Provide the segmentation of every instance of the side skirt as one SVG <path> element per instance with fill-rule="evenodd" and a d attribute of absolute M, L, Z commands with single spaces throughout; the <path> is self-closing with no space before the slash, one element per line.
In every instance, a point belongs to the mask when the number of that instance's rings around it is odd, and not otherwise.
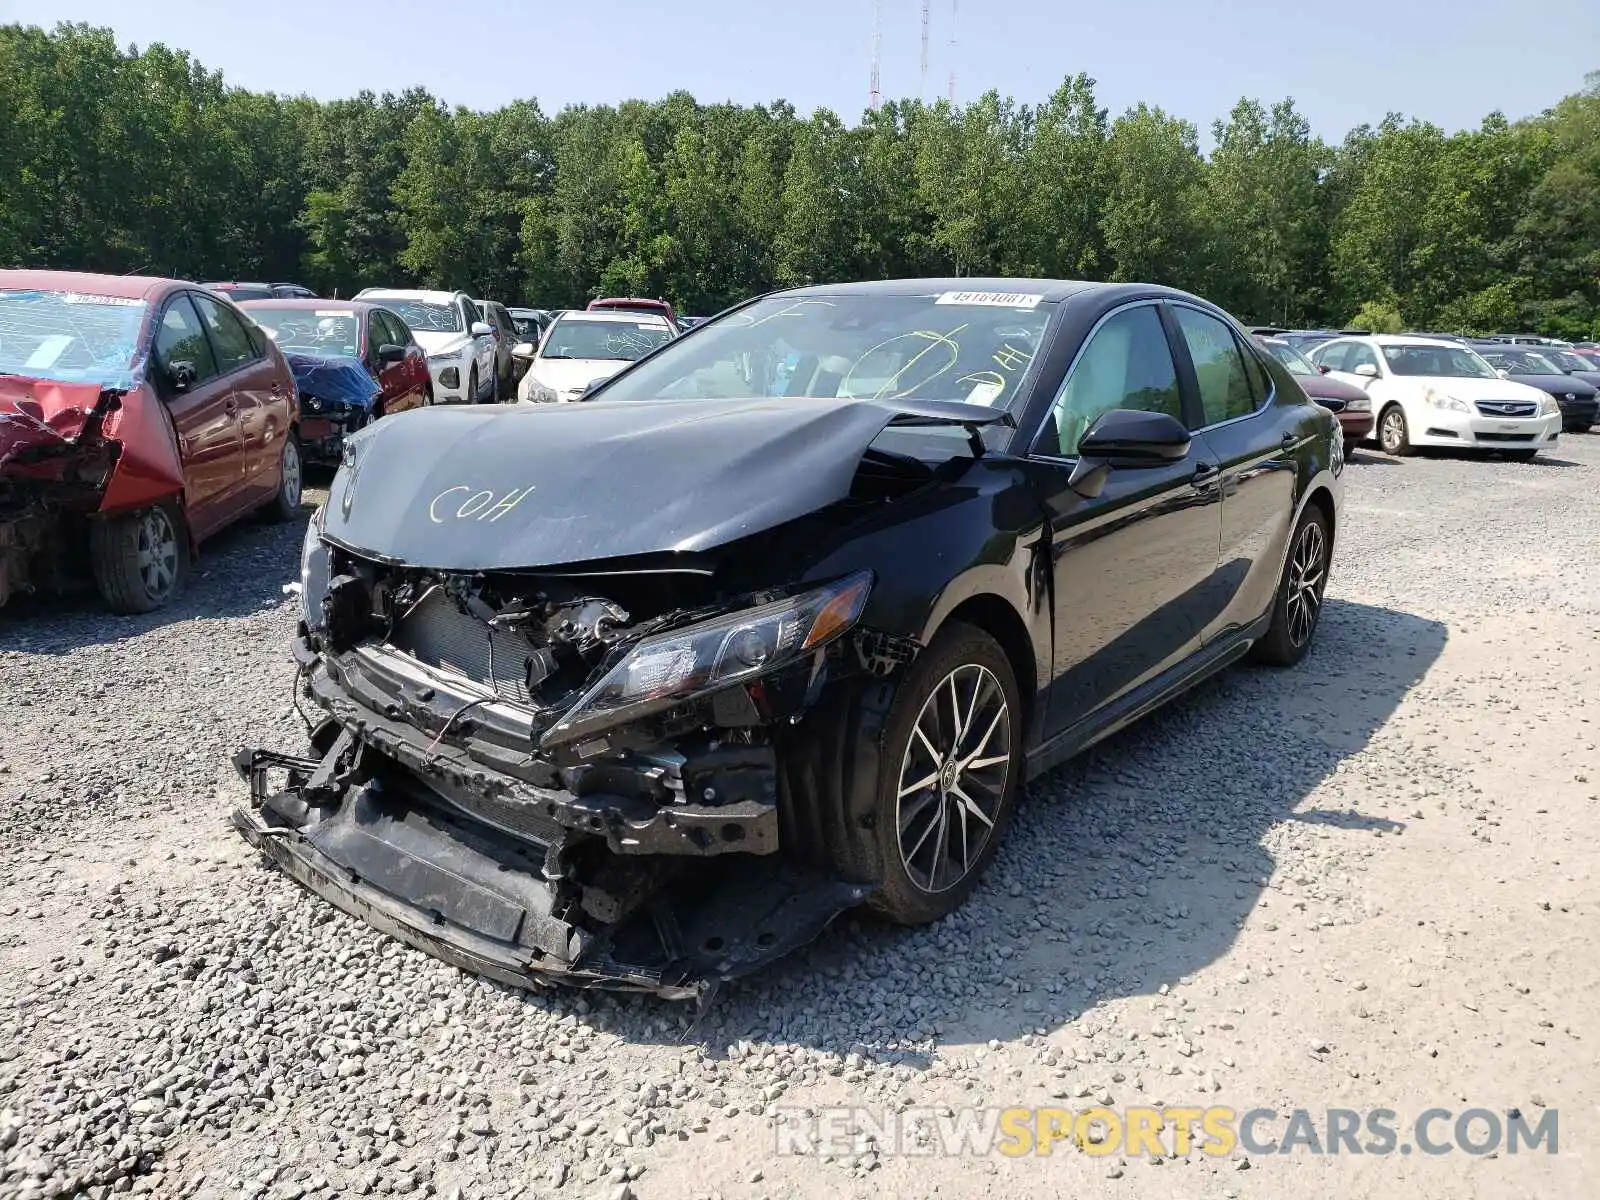
<path fill-rule="evenodd" d="M 1026 777 L 1031 780 L 1077 755 L 1167 703 L 1205 679 L 1244 657 L 1270 627 L 1271 609 L 1251 626 L 1237 630 L 1108 705 L 1090 714 L 1027 753 Z"/>

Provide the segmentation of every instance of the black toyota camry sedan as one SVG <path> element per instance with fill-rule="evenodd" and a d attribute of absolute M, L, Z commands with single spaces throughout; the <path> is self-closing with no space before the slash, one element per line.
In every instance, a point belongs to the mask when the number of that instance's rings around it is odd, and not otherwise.
<path fill-rule="evenodd" d="M 234 816 L 239 831 L 305 886 L 399 938 L 480 973 L 527 987 L 556 980 L 692 998 L 809 940 L 839 912 L 863 904 L 894 922 L 930 922 L 962 903 L 998 849 L 1020 785 L 1246 655 L 1287 666 L 1304 656 L 1316 630 L 1337 531 L 1343 462 L 1338 423 L 1222 311 L 1188 294 L 1147 285 L 957 278 L 814 287 L 759 297 L 660 347 L 574 403 L 504 409 L 440 408 L 400 414 L 357 433 L 304 542 L 296 658 L 311 750 L 240 752 L 251 798 Z"/>

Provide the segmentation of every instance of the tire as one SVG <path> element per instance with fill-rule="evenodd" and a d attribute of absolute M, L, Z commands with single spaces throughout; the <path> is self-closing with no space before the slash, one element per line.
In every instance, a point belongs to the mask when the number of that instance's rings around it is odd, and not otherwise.
<path fill-rule="evenodd" d="M 189 541 L 176 510 L 167 506 L 157 506 L 121 516 L 92 522 L 89 531 L 89 552 L 91 569 L 101 598 L 111 611 L 122 614 L 148 613 L 164 606 L 180 592 L 189 570 Z"/>
<path fill-rule="evenodd" d="M 1409 456 L 1413 451 L 1409 438 L 1409 427 L 1403 409 L 1398 403 L 1387 406 L 1380 415 L 1377 426 L 1376 437 L 1380 446 L 1385 452 L 1398 457 Z"/>
<path fill-rule="evenodd" d="M 479 402 L 478 391 L 479 383 L 477 370 L 475 365 L 470 369 L 468 385 L 464 398 L 466 403 L 474 404 Z"/>
<path fill-rule="evenodd" d="M 1343 440 L 1343 455 L 1347 460 L 1352 456 L 1359 446 L 1361 439 L 1355 438 L 1351 438 Z"/>
<path fill-rule="evenodd" d="M 1505 458 L 1514 462 L 1529 462 L 1534 460 L 1538 453 L 1538 450 L 1503 451 Z"/>
<path fill-rule="evenodd" d="M 910 925 L 932 922 L 955 910 L 968 897 L 996 852 L 1010 819 L 1023 766 L 1021 704 L 1011 665 L 997 642 L 980 629 L 955 622 L 944 629 L 914 663 L 896 694 L 888 715 L 870 835 L 881 870 L 879 890 L 867 900 L 869 909 L 893 922 Z M 965 706 L 965 730 L 961 728 L 959 704 Z"/>
<path fill-rule="evenodd" d="M 424 407 L 433 407 L 436 403 L 434 392 L 431 383 L 425 389 L 422 405 Z"/>
<path fill-rule="evenodd" d="M 296 432 L 290 428 L 285 438 L 280 458 L 280 479 L 276 494 L 262 508 L 262 514 L 269 520 L 281 522 L 292 520 L 299 515 L 303 488 L 303 458 Z"/>
<path fill-rule="evenodd" d="M 1320 620 L 1332 549 L 1332 538 L 1327 517 L 1315 503 L 1308 505 L 1294 533 L 1273 604 L 1271 624 L 1267 633 L 1251 650 L 1255 660 L 1276 666 L 1293 666 L 1302 660 L 1309 649 Z"/>

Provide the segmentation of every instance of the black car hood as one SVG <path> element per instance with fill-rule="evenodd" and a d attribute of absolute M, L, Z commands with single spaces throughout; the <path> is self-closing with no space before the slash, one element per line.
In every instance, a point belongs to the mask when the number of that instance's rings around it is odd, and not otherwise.
<path fill-rule="evenodd" d="M 335 402 L 343 402 L 359 410 L 370 411 L 381 393 L 378 385 L 359 358 L 339 355 L 318 355 L 294 350 L 285 354 L 302 401 L 302 407 L 314 413 Z"/>
<path fill-rule="evenodd" d="M 1580 399 L 1587 399 L 1595 396 L 1598 390 L 1592 385 L 1574 376 L 1561 376 L 1510 372 L 1506 377 L 1512 381 L 1534 387 L 1551 395 L 1562 397 L 1570 394 Z"/>
<path fill-rule="evenodd" d="M 324 536 L 361 555 L 439 570 L 513 570 L 669 552 L 701 552 L 770 529 L 846 498 L 864 452 L 889 424 L 991 424 L 1010 421 L 1005 413 L 963 404 L 788 398 L 745 400 L 681 400 L 422 409 L 390 416 L 354 436 L 332 487 L 324 516 Z"/>

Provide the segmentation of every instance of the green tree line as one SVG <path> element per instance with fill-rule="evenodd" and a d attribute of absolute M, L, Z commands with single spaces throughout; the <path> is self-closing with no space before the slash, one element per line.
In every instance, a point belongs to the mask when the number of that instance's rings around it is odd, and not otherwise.
<path fill-rule="evenodd" d="M 1293 103 L 1242 99 L 1212 128 L 1214 149 L 1202 154 L 1194 124 L 1143 103 L 1113 118 L 1097 101 L 1093 79 L 1075 74 L 1039 105 L 988 94 L 963 105 L 887 102 L 852 126 L 825 109 L 804 118 L 790 105 L 700 105 L 688 94 L 545 114 L 533 99 L 483 113 L 447 106 L 422 89 L 325 102 L 234 88 L 180 50 L 121 48 L 110 30 L 63 24 L 52 30 L 0 25 L 0 264 L 209 278 L 297 279 L 330 295 L 377 284 L 453 287 L 514 303 L 572 306 L 600 294 L 658 295 L 699 314 L 775 286 L 872 277 L 997 274 L 1163 282 L 1202 293 L 1248 321 L 1327 325 L 1354 319 L 1469 332 L 1522 328 L 1582 338 L 1600 334 L 1600 72 L 1548 112 L 1515 123 L 1491 113 L 1478 129 L 1454 133 L 1394 114 L 1331 145 L 1315 137 Z"/>

